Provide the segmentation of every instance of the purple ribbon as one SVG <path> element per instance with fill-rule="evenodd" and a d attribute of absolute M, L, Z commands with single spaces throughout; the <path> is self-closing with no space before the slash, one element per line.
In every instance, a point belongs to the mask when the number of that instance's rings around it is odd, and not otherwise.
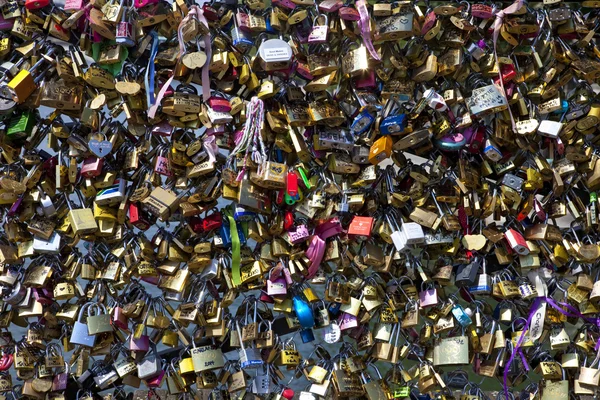
<path fill-rule="evenodd" d="M 516 355 L 519 354 L 523 362 L 525 358 L 522 353 L 522 349 L 520 348 L 525 337 L 525 333 L 528 331 L 533 317 L 535 313 L 544 299 L 543 297 L 538 297 L 540 298 L 536 298 L 530 311 L 525 325 L 512 352 L 504 370 L 503 377 L 503 383 L 504 393 L 506 397 L 506 400 L 510 400 L 508 394 L 508 373 L 511 365 Z M 524 361 L 524 365 L 528 371 L 529 369 L 528 364 Z"/>
<path fill-rule="evenodd" d="M 367 8 L 367 4 L 365 0 L 358 0 L 355 4 L 360 17 L 358 24 L 361 31 L 362 36 L 364 43 L 372 58 L 378 61 L 382 60 L 379 55 L 375 49 L 373 45 L 371 37 L 370 20 L 370 16 Z"/>
<path fill-rule="evenodd" d="M 562 302 L 558 303 L 551 297 L 538 297 L 535 300 L 530 310 L 526 323 L 506 365 L 503 376 L 503 386 L 506 398 L 506 400 L 510 400 L 508 396 L 508 386 L 507 382 L 509 369 L 516 355 L 519 354 L 527 371 L 529 371 L 529 367 L 522 352 L 521 346 L 526 333 L 529 329 L 533 316 L 543 301 L 544 301 L 559 312 L 568 317 L 573 317 L 580 318 L 589 323 L 595 324 L 600 327 L 600 318 L 592 318 L 584 316 L 578 309 L 567 303 Z M 596 345 L 595 351 L 600 348 L 600 339 Z"/>

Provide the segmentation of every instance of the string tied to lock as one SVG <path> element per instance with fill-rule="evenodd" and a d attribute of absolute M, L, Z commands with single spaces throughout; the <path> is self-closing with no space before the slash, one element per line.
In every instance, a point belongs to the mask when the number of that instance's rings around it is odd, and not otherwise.
<path fill-rule="evenodd" d="M 497 41 L 500 33 L 503 22 L 504 17 L 508 15 L 513 14 L 519 11 L 523 5 L 523 0 L 518 0 L 511 5 L 502 10 L 497 11 L 495 16 L 493 36 L 493 41 L 494 59 L 497 66 L 498 64 L 497 45 Z M 516 124 L 510 107 L 508 107 L 508 110 L 510 117 L 513 131 L 516 132 Z M 501 88 L 502 95 L 506 98 L 506 93 L 503 80 L 500 73 L 499 80 L 499 84 Z"/>
<path fill-rule="evenodd" d="M 235 147 L 230 153 L 229 158 L 231 160 L 239 154 L 245 152 L 242 169 L 237 177 L 237 181 L 242 181 L 247 169 L 248 156 L 256 164 L 260 167 L 267 160 L 266 147 L 262 138 L 261 131 L 264 121 L 264 102 L 255 96 L 251 100 L 247 106 L 246 112 L 247 118 L 244 127 Z"/>

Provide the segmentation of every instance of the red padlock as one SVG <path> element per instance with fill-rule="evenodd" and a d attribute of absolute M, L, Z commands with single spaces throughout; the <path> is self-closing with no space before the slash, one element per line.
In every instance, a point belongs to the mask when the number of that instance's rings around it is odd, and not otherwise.
<path fill-rule="evenodd" d="M 288 231 L 289 230 L 294 226 L 294 217 L 292 212 L 288 210 L 285 211 L 284 220 L 284 230 Z"/>
<path fill-rule="evenodd" d="M 82 166 L 81 171 L 81 175 L 87 178 L 92 178 L 100 175 L 101 174 L 104 162 L 104 159 L 91 156 L 85 159 Z"/>
<path fill-rule="evenodd" d="M 29 10 L 35 10 L 43 8 L 50 4 L 50 0 L 26 0 L 25 5 L 25 7 Z"/>
<path fill-rule="evenodd" d="M 204 220 L 202 222 L 202 227 L 205 232 L 209 232 L 222 226 L 222 216 L 220 212 L 216 211 L 213 214 L 206 216 Z"/>
<path fill-rule="evenodd" d="M 515 251 L 518 255 L 528 255 L 530 251 L 524 238 L 519 232 L 512 228 L 510 228 L 503 234 L 508 243 L 511 249 Z"/>
<path fill-rule="evenodd" d="M 485 134 L 486 130 L 485 126 L 479 126 L 475 132 L 471 137 L 469 142 L 468 151 L 473 154 L 479 154 L 483 148 L 485 143 Z"/>
<path fill-rule="evenodd" d="M 231 111 L 231 105 L 228 99 L 225 98 L 221 93 L 217 93 L 217 95 L 214 95 L 210 97 L 208 101 L 209 105 L 214 111 L 219 112 L 223 112 L 227 113 Z"/>
<path fill-rule="evenodd" d="M 516 77 L 516 70 L 514 65 L 512 64 L 502 64 L 500 68 L 502 79 L 504 83 L 505 84 L 506 84 Z M 499 84 L 499 77 L 497 77 L 493 79 L 495 84 Z"/>
<path fill-rule="evenodd" d="M 205 18 L 209 21 L 217 21 L 219 18 L 218 11 L 211 5 L 207 3 L 204 3 L 202 7 L 203 9 L 203 14 Z"/>
<path fill-rule="evenodd" d="M 143 215 L 140 208 L 137 203 L 129 203 L 129 220 L 132 225 L 139 229 L 144 231 L 150 228 L 150 223 Z"/>
<path fill-rule="evenodd" d="M 199 217 L 195 216 L 188 218 L 188 224 L 194 233 L 201 233 L 204 231 L 203 226 L 203 219 Z"/>
<path fill-rule="evenodd" d="M 348 228 L 348 235 L 355 237 L 363 237 L 367 238 L 371 236 L 371 233 L 374 219 L 372 217 L 354 216 Z"/>
<path fill-rule="evenodd" d="M 14 358 L 12 354 L 4 353 L 3 353 L 1 358 L 0 359 L 0 371 L 5 371 L 9 369 L 13 364 Z"/>

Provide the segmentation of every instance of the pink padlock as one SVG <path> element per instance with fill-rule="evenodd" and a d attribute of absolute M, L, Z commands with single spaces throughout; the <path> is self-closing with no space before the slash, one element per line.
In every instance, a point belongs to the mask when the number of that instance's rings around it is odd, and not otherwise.
<path fill-rule="evenodd" d="M 113 325 L 121 329 L 127 330 L 128 326 L 128 319 L 125 315 L 122 308 L 119 306 L 115 306 L 113 312 L 112 316 L 113 320 Z"/>
<path fill-rule="evenodd" d="M 289 0 L 273 0 L 272 2 L 272 6 L 275 6 L 285 8 L 289 10 L 294 10 L 297 6 L 293 1 Z"/>
<path fill-rule="evenodd" d="M 339 17 L 344 20 L 349 21 L 356 21 L 360 20 L 360 16 L 358 12 L 355 8 L 354 8 L 346 6 L 339 8 L 338 11 Z"/>
<path fill-rule="evenodd" d="M 313 21 L 313 25 L 310 33 L 308 37 L 308 44 L 319 44 L 326 43 L 327 41 L 329 29 L 327 15 L 321 14 L 315 17 Z M 323 22 L 319 22 L 319 18 L 322 18 Z"/>
<path fill-rule="evenodd" d="M 78 11 L 82 9 L 84 7 L 83 0 L 66 0 L 64 4 L 63 9 L 65 11 Z"/>
<path fill-rule="evenodd" d="M 283 270 L 283 274 L 287 284 L 290 285 L 294 282 L 290 272 L 288 268 L 284 266 Z"/>
<path fill-rule="evenodd" d="M 355 86 L 358 89 L 371 89 L 376 87 L 376 81 L 374 68 L 369 70 L 364 72 L 358 77 L 354 78 Z"/>
<path fill-rule="evenodd" d="M 82 166 L 81 171 L 81 175 L 87 178 L 92 178 L 100 175 L 102 171 L 104 160 L 103 158 L 99 158 L 91 156 L 85 159 Z"/>
<path fill-rule="evenodd" d="M 128 350 L 133 351 L 140 351 L 147 352 L 149 349 L 149 336 L 147 335 L 142 335 L 139 339 L 135 339 L 132 334 L 128 343 Z"/>
<path fill-rule="evenodd" d="M 166 149 L 162 150 L 156 158 L 155 166 L 154 167 L 154 171 L 159 174 L 164 176 L 171 177 L 173 174 L 167 152 L 169 151 L 165 148 Z"/>
<path fill-rule="evenodd" d="M 146 383 L 149 388 L 157 388 L 161 386 L 162 384 L 163 379 L 165 375 L 165 370 L 161 370 L 161 371 L 157 376 L 153 377 L 150 379 L 146 380 Z"/>
<path fill-rule="evenodd" d="M 477 18 L 488 19 L 492 18 L 494 14 L 494 10 L 492 6 L 484 4 L 473 4 L 470 11 L 472 16 Z"/>
<path fill-rule="evenodd" d="M 238 29 L 248 33 L 251 33 L 252 31 L 250 27 L 249 17 L 247 13 L 241 12 L 237 12 L 235 16 L 237 24 Z"/>
<path fill-rule="evenodd" d="M 54 391 L 59 391 L 66 390 L 67 386 L 68 376 L 69 366 L 68 368 L 68 363 L 65 363 L 65 371 L 54 376 L 53 380 L 52 385 L 51 391 L 56 392 Z"/>
<path fill-rule="evenodd" d="M 419 303 L 421 308 L 436 306 L 439 302 L 437 293 L 437 289 L 431 284 L 427 284 L 423 283 L 421 287 L 421 291 L 419 294 Z"/>
<path fill-rule="evenodd" d="M 51 299 L 53 298 L 46 297 L 42 291 L 42 289 L 32 288 L 32 293 L 34 297 L 37 301 L 43 305 L 50 305 L 54 303 L 55 302 Z"/>
<path fill-rule="evenodd" d="M 145 7 L 149 5 L 156 4 L 160 1 L 158 0 L 135 0 L 134 2 L 134 6 L 137 8 L 141 8 Z"/>
<path fill-rule="evenodd" d="M 308 64 L 300 62 L 298 62 L 296 66 L 295 72 L 303 79 L 311 80 L 315 77 L 311 74 Z"/>
<path fill-rule="evenodd" d="M 340 0 L 324 0 L 318 4 L 319 11 L 327 13 L 329 13 L 337 11 L 344 5 L 344 2 Z"/>

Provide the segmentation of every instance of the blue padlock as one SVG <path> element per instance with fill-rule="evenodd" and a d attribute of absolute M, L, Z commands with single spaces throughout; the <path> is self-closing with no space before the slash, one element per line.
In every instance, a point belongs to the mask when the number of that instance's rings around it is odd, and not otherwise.
<path fill-rule="evenodd" d="M 229 224 L 223 223 L 219 230 L 219 234 L 223 241 L 223 247 L 230 247 L 232 242 L 230 228 Z M 240 225 L 236 224 L 238 233 L 238 237 L 241 245 L 246 245 L 246 239 L 243 230 Z"/>
<path fill-rule="evenodd" d="M 243 206 L 237 205 L 235 208 L 234 214 L 234 218 L 236 221 L 247 222 L 254 220 L 256 217 L 256 213 L 252 211 L 246 210 Z"/>
<path fill-rule="evenodd" d="M 303 343 L 308 343 L 314 341 L 315 339 L 314 333 L 312 329 L 308 328 L 309 329 L 304 329 L 300 331 L 300 335 Z"/>
<path fill-rule="evenodd" d="M 336 319 L 339 315 L 340 313 L 341 303 L 331 302 L 328 307 L 328 311 L 332 318 L 332 319 Z"/>
<path fill-rule="evenodd" d="M 398 114 L 400 115 L 388 116 L 382 120 L 379 126 L 379 130 L 382 135 L 391 135 L 400 133 L 404 131 L 406 125 L 407 119 L 406 114 Z"/>
<path fill-rule="evenodd" d="M 304 328 L 311 328 L 315 326 L 315 322 L 313 312 L 311 308 L 306 301 L 304 301 L 299 295 L 293 296 L 293 307 L 300 324 Z"/>
<path fill-rule="evenodd" d="M 353 120 L 351 126 L 351 130 L 354 135 L 360 135 L 368 130 L 375 120 L 375 116 L 374 116 L 368 111 L 369 110 L 365 108 L 359 112 Z"/>

